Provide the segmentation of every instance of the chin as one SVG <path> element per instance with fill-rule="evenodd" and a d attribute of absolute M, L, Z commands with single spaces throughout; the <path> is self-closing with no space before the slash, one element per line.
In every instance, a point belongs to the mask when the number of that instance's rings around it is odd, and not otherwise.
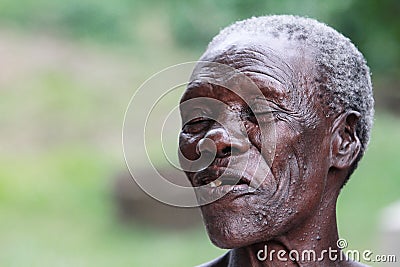
<path fill-rule="evenodd" d="M 225 249 L 232 249 L 236 248 L 243 247 L 256 243 L 258 243 L 250 239 L 245 239 L 240 237 L 233 234 L 225 234 L 225 233 L 221 235 L 220 233 L 216 234 L 208 231 L 208 234 L 211 241 L 214 245 L 220 248 Z"/>

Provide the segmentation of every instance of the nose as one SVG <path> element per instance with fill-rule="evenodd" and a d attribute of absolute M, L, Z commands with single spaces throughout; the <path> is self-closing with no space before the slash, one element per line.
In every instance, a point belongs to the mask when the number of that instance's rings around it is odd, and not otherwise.
<path fill-rule="evenodd" d="M 229 135 L 227 131 L 223 127 L 219 127 L 210 130 L 197 144 L 197 150 L 199 154 L 204 152 L 215 153 L 217 157 L 221 158 L 226 157 L 233 155 L 239 155 L 244 153 L 251 147 L 246 137 L 242 135 L 238 136 L 232 135 L 234 134 Z"/>

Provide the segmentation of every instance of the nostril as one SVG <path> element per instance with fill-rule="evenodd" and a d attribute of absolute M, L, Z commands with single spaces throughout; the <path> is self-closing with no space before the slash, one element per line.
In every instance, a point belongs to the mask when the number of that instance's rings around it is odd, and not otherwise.
<path fill-rule="evenodd" d="M 232 153 L 233 153 L 232 149 L 233 151 L 232 147 L 228 146 L 227 146 L 225 147 L 221 150 L 222 157 L 223 156 L 227 156 L 231 154 Z"/>
<path fill-rule="evenodd" d="M 231 156 L 236 156 L 241 154 L 247 151 L 247 149 L 244 149 L 244 145 L 227 145 L 223 147 L 218 151 L 217 152 L 218 156 L 222 157 Z"/>

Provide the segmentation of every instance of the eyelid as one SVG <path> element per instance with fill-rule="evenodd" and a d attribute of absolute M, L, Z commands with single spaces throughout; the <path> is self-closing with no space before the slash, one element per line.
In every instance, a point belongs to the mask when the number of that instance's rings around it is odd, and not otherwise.
<path fill-rule="evenodd" d="M 201 117 L 197 117 L 190 120 L 185 123 L 185 125 L 192 124 L 196 123 L 210 120 L 210 118 L 208 117 L 203 117 L 199 116 Z"/>
<path fill-rule="evenodd" d="M 181 113 L 182 115 L 184 124 L 186 124 L 189 122 L 194 120 L 194 119 L 203 117 L 205 118 L 209 118 L 211 117 L 210 113 L 211 114 L 209 110 L 204 108 L 194 107 L 196 108 L 191 108 L 189 112 L 185 112 L 188 113 L 184 115 Z"/>
<path fill-rule="evenodd" d="M 189 127 L 196 127 L 196 124 L 199 125 L 207 123 L 211 120 L 212 120 L 211 115 L 209 115 L 209 110 L 202 108 L 196 107 L 192 109 L 191 109 L 190 113 L 188 113 L 185 119 L 182 124 L 182 130 L 184 131 L 191 132 L 191 131 L 192 130 L 186 129 Z M 193 133 L 198 131 L 192 131 Z"/>
<path fill-rule="evenodd" d="M 208 117 L 197 117 L 185 123 L 182 127 L 182 132 L 193 134 L 197 134 L 209 127 L 210 123 L 210 118 Z"/>

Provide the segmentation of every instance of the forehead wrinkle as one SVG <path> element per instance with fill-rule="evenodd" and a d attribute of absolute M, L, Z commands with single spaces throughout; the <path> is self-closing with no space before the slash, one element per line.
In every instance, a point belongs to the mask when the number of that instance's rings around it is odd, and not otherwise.
<path fill-rule="evenodd" d="M 241 55 L 243 54 L 247 57 L 251 56 L 252 57 L 266 59 L 274 64 L 283 64 L 287 72 L 291 72 L 292 68 L 281 55 L 286 56 L 290 55 L 292 51 L 298 52 L 298 48 L 297 46 L 302 44 L 295 42 L 289 42 L 288 40 L 284 40 L 271 36 L 261 36 L 263 37 L 250 36 L 243 41 L 243 36 L 238 36 L 237 38 L 229 39 L 219 45 L 208 48 L 202 58 L 217 58 L 221 55 L 225 56 L 234 55 Z"/>
<path fill-rule="evenodd" d="M 245 49 L 247 50 L 235 51 L 225 51 L 210 58 L 209 60 L 232 67 L 241 72 L 252 72 L 266 75 L 272 78 L 278 82 L 282 84 L 286 84 L 291 79 L 293 71 L 289 64 L 282 59 L 277 56 L 273 55 L 272 53 L 268 56 L 261 52 Z"/>
<path fill-rule="evenodd" d="M 243 49 L 243 51 L 238 53 L 239 54 L 243 53 L 248 57 L 252 57 L 258 60 L 262 64 L 260 65 L 273 70 L 277 70 L 279 71 L 274 73 L 282 79 L 276 79 L 281 82 L 285 80 L 289 80 L 293 75 L 294 72 L 292 67 L 287 63 L 285 59 L 279 56 L 272 48 L 268 47 L 262 47 L 263 52 L 259 51 L 257 47 L 252 47 L 248 49 Z M 272 64 L 266 64 L 269 60 Z M 257 54 L 259 57 L 261 58 L 257 58 Z"/>
<path fill-rule="evenodd" d="M 229 65 L 254 80 L 260 89 L 265 88 L 273 87 L 278 91 L 280 95 L 284 95 L 285 92 L 293 90 L 295 87 L 294 77 L 295 72 L 293 68 L 286 58 L 279 56 L 277 51 L 272 48 L 266 46 L 260 47 L 260 43 L 255 44 L 246 44 L 242 45 L 230 44 L 227 49 L 222 49 L 220 46 L 217 50 L 212 49 L 208 51 L 203 55 L 202 59 Z"/>
<path fill-rule="evenodd" d="M 301 90 L 300 85 L 296 86 L 296 78 L 300 72 L 294 72 L 299 67 L 298 60 L 293 62 L 293 57 L 289 58 L 291 62 L 278 54 L 280 52 L 268 47 L 260 47 L 260 44 L 240 45 L 232 44 L 226 49 L 209 50 L 205 53 L 200 60 L 224 64 L 235 69 L 248 77 L 255 83 L 262 93 L 264 97 L 271 98 L 276 103 L 291 109 L 298 110 L 296 103 L 290 103 L 297 100 L 295 95 L 303 92 L 292 92 L 297 90 Z M 205 82 L 200 80 L 205 77 L 213 77 L 213 69 L 201 68 L 193 78 L 188 87 L 187 91 L 191 91 L 195 87 L 204 87 Z M 213 86 L 208 83 L 208 87 Z M 199 85 L 203 82 L 203 86 Z M 195 84 L 198 86 L 191 86 Z"/>

